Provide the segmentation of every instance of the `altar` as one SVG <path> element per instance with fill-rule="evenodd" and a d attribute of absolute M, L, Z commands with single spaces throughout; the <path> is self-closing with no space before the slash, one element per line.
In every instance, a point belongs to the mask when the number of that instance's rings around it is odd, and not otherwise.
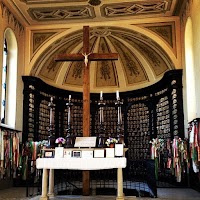
<path fill-rule="evenodd" d="M 54 169 L 60 169 L 79 170 L 95 170 L 112 169 L 116 168 L 117 170 L 117 193 L 116 200 L 124 200 L 123 185 L 123 177 L 122 168 L 125 168 L 127 164 L 127 160 L 125 157 L 121 157 L 107 158 L 103 157 L 105 158 L 38 158 L 36 161 L 36 168 L 39 169 L 43 169 L 42 184 L 42 193 L 40 199 L 41 200 L 48 200 L 50 196 L 54 196 Z M 49 171 L 49 180 L 48 177 L 48 169 Z M 49 185 L 49 189 L 48 191 L 48 187 Z"/>

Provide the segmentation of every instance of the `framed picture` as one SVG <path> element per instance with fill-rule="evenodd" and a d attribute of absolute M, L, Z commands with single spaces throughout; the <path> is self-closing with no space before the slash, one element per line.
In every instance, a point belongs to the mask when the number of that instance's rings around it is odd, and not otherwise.
<path fill-rule="evenodd" d="M 72 151 L 72 157 L 79 158 L 81 158 L 81 151 L 79 150 L 74 150 L 76 151 Z"/>
<path fill-rule="evenodd" d="M 45 150 L 44 155 L 45 158 L 53 158 L 54 156 L 54 151 L 52 150 Z"/>

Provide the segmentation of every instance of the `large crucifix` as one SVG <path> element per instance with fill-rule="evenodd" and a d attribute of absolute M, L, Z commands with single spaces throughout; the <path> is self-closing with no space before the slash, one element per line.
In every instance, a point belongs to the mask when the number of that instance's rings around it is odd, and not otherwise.
<path fill-rule="evenodd" d="M 83 136 L 85 137 L 89 137 L 90 135 L 90 74 L 89 63 L 90 61 L 109 60 L 117 60 L 118 58 L 118 54 L 116 53 L 94 53 L 90 52 L 89 43 L 89 26 L 84 26 L 83 29 L 83 53 L 71 54 L 62 54 L 58 55 L 55 59 L 55 61 L 84 61 L 83 76 Z M 83 171 L 83 195 L 89 195 L 89 171 Z"/>

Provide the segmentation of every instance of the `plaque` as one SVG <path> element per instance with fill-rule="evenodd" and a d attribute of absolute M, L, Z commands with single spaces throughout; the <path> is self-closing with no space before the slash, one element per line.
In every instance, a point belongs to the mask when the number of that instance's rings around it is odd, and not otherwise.
<path fill-rule="evenodd" d="M 47 158 L 53 158 L 54 156 L 54 151 L 52 150 L 45 150 L 44 153 L 44 157 Z"/>
<path fill-rule="evenodd" d="M 95 147 L 96 145 L 96 137 L 76 137 L 75 143 L 74 147 Z"/>

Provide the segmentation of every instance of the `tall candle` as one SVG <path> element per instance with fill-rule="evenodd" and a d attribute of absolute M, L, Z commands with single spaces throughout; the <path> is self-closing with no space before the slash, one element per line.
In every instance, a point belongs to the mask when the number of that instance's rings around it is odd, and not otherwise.
<path fill-rule="evenodd" d="M 100 95 L 100 100 L 103 100 L 103 92 L 101 90 Z"/>
<path fill-rule="evenodd" d="M 117 89 L 116 94 L 116 99 L 119 100 L 119 91 Z"/>
<path fill-rule="evenodd" d="M 71 95 L 69 95 L 69 102 L 71 99 Z"/>

